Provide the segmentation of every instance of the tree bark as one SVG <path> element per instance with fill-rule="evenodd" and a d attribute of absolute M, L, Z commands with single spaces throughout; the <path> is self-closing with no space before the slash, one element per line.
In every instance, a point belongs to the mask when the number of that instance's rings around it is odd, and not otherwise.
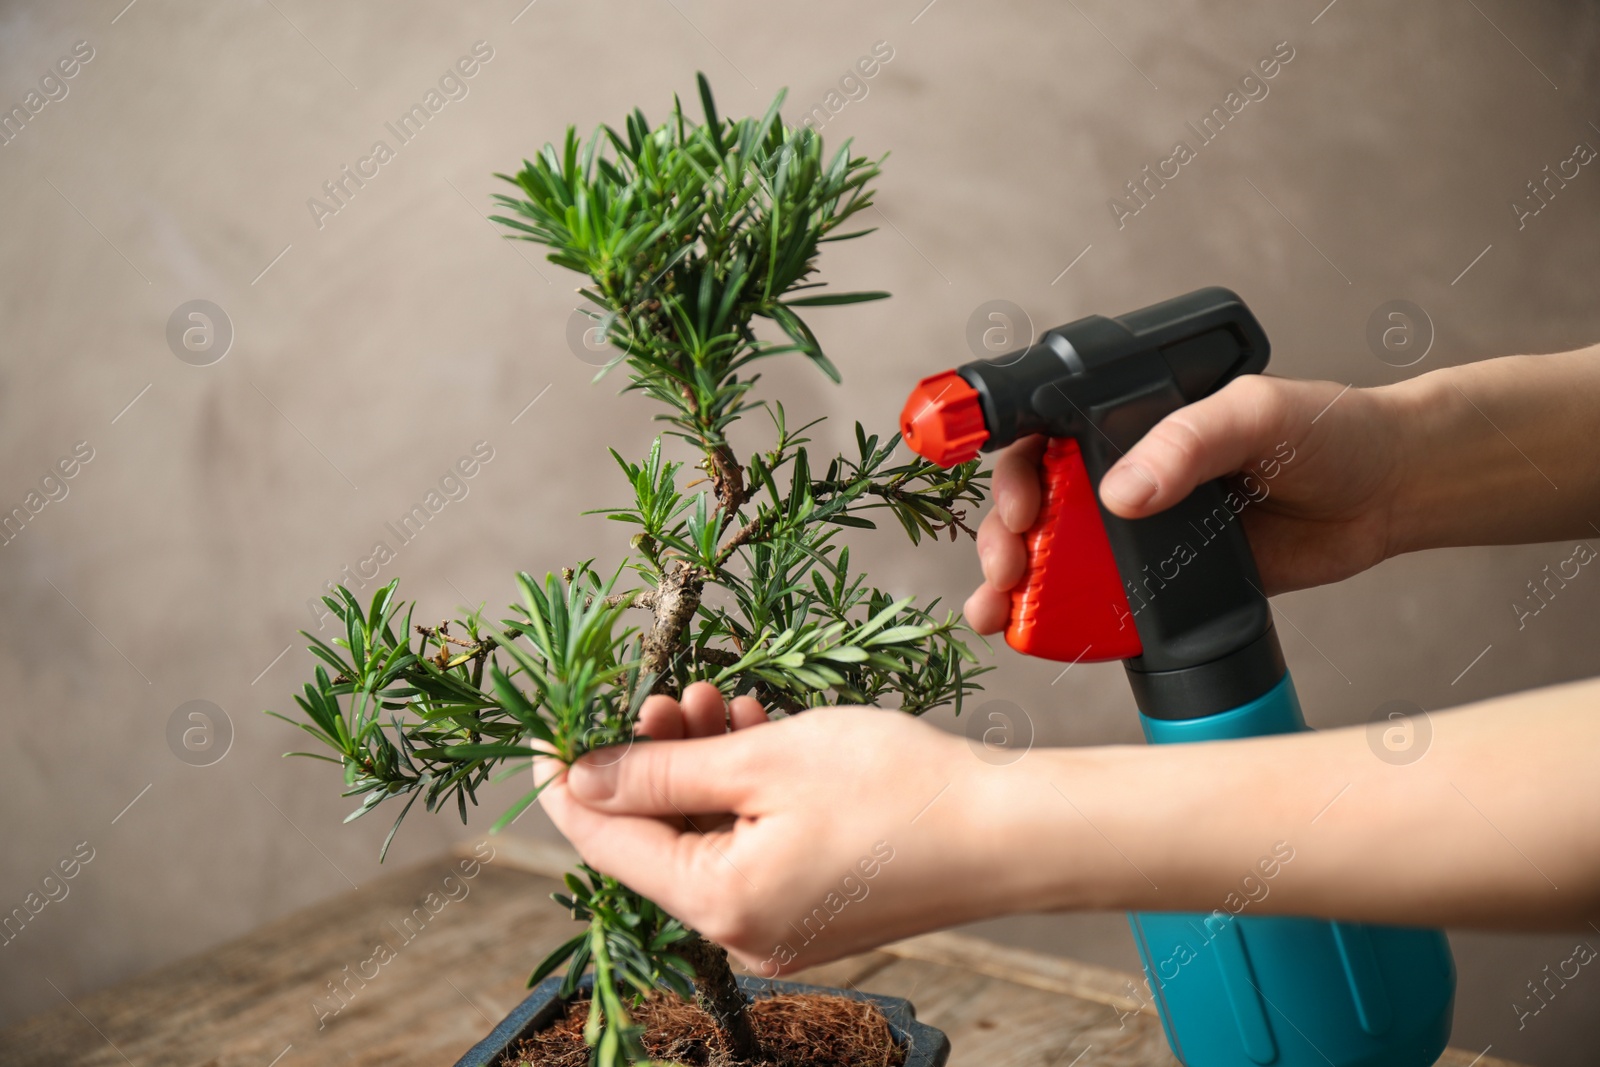
<path fill-rule="evenodd" d="M 655 620 L 642 642 L 641 670 L 656 675 L 651 692 L 672 694 L 675 688 L 671 662 L 683 646 L 683 636 L 700 604 L 704 582 L 696 567 L 688 563 L 678 562 L 662 575 L 654 597 Z"/>
<path fill-rule="evenodd" d="M 738 510 L 748 499 L 749 493 L 745 484 L 743 467 L 726 443 L 707 450 L 709 469 L 720 504 L 727 521 L 732 522 Z"/>
<path fill-rule="evenodd" d="M 755 1062 L 760 1058 L 760 1049 L 751 1022 L 747 999 L 739 988 L 729 965 L 726 950 L 692 933 L 690 939 L 681 943 L 680 954 L 692 964 L 696 974 L 696 1002 L 712 1019 L 722 1038 L 729 1055 L 735 1061 L 746 1063 Z"/>

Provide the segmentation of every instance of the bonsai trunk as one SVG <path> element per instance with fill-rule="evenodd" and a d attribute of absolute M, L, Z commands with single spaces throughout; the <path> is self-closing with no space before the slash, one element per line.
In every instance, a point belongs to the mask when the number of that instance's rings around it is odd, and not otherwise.
<path fill-rule="evenodd" d="M 656 677 L 651 687 L 654 693 L 676 694 L 672 661 L 686 649 L 685 633 L 700 607 L 706 574 L 688 562 L 680 561 L 664 566 L 648 606 L 653 609 L 654 622 L 644 636 L 641 649 L 642 670 Z M 709 1015 L 721 1037 L 729 1058 L 738 1063 L 753 1063 L 762 1058 L 746 1000 L 730 968 L 726 950 L 693 932 L 677 949 L 695 972 L 696 1003 Z M 721 511 L 731 518 L 749 495 L 744 484 L 744 469 L 726 443 L 707 447 L 705 467 L 714 484 Z M 753 525 L 744 536 L 729 543 L 718 565 L 754 532 Z M 685 395 L 693 403 L 692 394 Z"/>
<path fill-rule="evenodd" d="M 746 998 L 739 988 L 729 965 L 726 951 L 694 933 L 681 947 L 680 953 L 692 966 L 696 975 L 696 1002 L 712 1019 L 724 1042 L 730 1057 L 736 1061 L 748 1063 L 760 1059 L 760 1049 L 753 1030 Z"/>
<path fill-rule="evenodd" d="M 700 605 L 704 579 L 697 569 L 686 562 L 671 563 L 665 568 L 649 602 L 656 619 L 643 638 L 641 664 L 642 671 L 655 676 L 651 692 L 675 694 L 676 688 L 672 671 L 673 660 L 684 647 L 684 634 Z"/>

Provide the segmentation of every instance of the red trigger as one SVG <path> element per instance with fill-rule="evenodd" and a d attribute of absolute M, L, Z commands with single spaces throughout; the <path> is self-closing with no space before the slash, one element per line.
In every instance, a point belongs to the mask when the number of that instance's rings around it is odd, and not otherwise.
<path fill-rule="evenodd" d="M 1024 578 L 1012 594 L 1011 622 L 1006 634 L 1007 644 L 1023 654 L 1060 661 L 1124 659 L 1141 655 L 1142 647 L 1095 496 L 1076 441 L 1068 437 L 1050 440 L 1043 461 L 1043 495 L 1039 516 L 1025 536 L 1028 563 Z"/>

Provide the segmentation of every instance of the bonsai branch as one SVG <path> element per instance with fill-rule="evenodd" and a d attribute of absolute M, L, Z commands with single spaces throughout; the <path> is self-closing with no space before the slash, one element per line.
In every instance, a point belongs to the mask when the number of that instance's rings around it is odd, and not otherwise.
<path fill-rule="evenodd" d="M 728 444 L 713 425 L 707 424 L 693 389 L 686 383 L 680 383 L 679 390 L 686 411 L 693 417 L 702 448 L 705 453 L 704 468 L 712 480 L 717 498 L 726 522 L 732 522 L 739 509 L 749 500 L 750 492 L 745 482 L 743 466 Z"/>
<path fill-rule="evenodd" d="M 726 442 L 707 448 L 707 465 L 724 515 L 730 523 L 738 511 L 749 499 L 750 493 L 745 483 L 743 467 Z"/>
<path fill-rule="evenodd" d="M 903 504 L 926 499 L 924 495 L 902 489 L 903 479 L 896 479 L 893 483 L 881 484 L 869 482 L 863 486 L 856 483 L 820 480 L 813 483 L 813 493 L 820 498 L 824 494 L 841 494 L 853 491 L 860 495 L 877 497 L 885 502 L 881 505 L 866 505 L 870 507 Z M 936 532 L 946 529 L 964 532 L 975 540 L 978 533 L 965 524 L 966 512 L 947 508 L 951 516 L 949 522 L 933 524 Z"/>
<path fill-rule="evenodd" d="M 759 516 L 740 528 L 719 550 L 714 562 L 717 567 L 721 568 L 732 556 L 737 549 L 755 540 L 761 533 L 766 521 L 765 516 Z"/>
<path fill-rule="evenodd" d="M 414 628 L 417 633 L 425 637 L 433 639 L 442 646 L 447 642 L 465 648 L 474 648 L 474 643 L 458 638 L 448 633 L 448 622 L 442 622 L 438 628 L 418 624 Z"/>
<path fill-rule="evenodd" d="M 473 685 L 480 684 L 483 665 L 488 656 L 498 645 L 494 638 L 486 637 L 475 643 L 462 640 L 448 633 L 448 623 L 443 623 L 437 628 L 420 625 L 414 627 L 415 631 L 424 637 L 424 652 L 426 640 L 431 639 L 438 643 L 439 651 L 432 661 L 442 671 L 470 662 L 474 664 Z M 447 651 L 450 645 L 461 647 L 464 651 L 453 656 Z"/>
<path fill-rule="evenodd" d="M 602 600 L 602 604 L 607 607 L 626 606 L 654 610 L 657 602 L 657 596 L 656 591 L 647 589 L 638 589 L 630 591 L 607 596 Z M 585 603 L 586 607 L 593 605 L 594 597 L 589 597 Z"/>

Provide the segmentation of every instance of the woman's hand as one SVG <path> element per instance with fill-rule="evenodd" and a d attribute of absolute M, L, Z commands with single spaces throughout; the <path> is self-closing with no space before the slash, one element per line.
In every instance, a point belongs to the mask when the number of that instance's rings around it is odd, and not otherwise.
<path fill-rule="evenodd" d="M 1600 905 L 1600 801 L 1589 773 L 1600 746 L 1600 680 L 1504 697 L 1460 711 L 1433 714 L 1427 757 L 1400 766 L 1379 757 L 1362 727 L 1192 744 L 1032 750 L 1000 767 L 976 758 L 963 741 L 897 711 L 823 707 L 769 724 L 752 700 L 725 710 L 718 691 L 703 682 L 689 687 L 682 702 L 652 696 L 642 711 L 641 729 L 667 739 L 591 753 L 545 789 L 544 808 L 590 865 L 625 882 L 768 978 L 945 926 L 1014 913 L 1093 909 L 1307 915 L 1383 924 L 1585 929 Z"/>
<path fill-rule="evenodd" d="M 1268 595 L 1340 580 L 1370 567 L 1398 551 L 1394 518 L 1405 455 L 1404 413 L 1390 392 L 1247 374 L 1207 398 L 1168 415 L 1104 476 L 1099 497 L 1110 512 L 1128 519 L 1144 518 L 1176 504 L 1203 482 L 1235 475 L 1241 495 L 1251 502 L 1240 513 Z M 976 543 L 986 580 L 965 604 L 966 619 L 980 633 L 999 632 L 1009 623 L 1010 592 L 1022 579 L 1026 564 L 1023 536 L 1037 517 L 1041 494 L 1039 465 L 1045 441 L 1034 436 L 1001 451 L 994 470 L 994 506 L 981 525 Z"/>
<path fill-rule="evenodd" d="M 994 770 L 971 756 L 962 741 L 901 713 L 868 708 L 819 708 L 770 724 L 754 699 L 738 697 L 727 711 L 715 686 L 697 682 L 679 701 L 653 696 L 642 707 L 639 732 L 659 741 L 595 753 L 580 761 L 543 792 L 544 809 L 590 865 L 616 877 L 715 941 L 759 975 L 768 977 L 878 946 L 888 941 L 993 913 L 1006 856 L 981 843 L 985 833 L 976 796 Z"/>

